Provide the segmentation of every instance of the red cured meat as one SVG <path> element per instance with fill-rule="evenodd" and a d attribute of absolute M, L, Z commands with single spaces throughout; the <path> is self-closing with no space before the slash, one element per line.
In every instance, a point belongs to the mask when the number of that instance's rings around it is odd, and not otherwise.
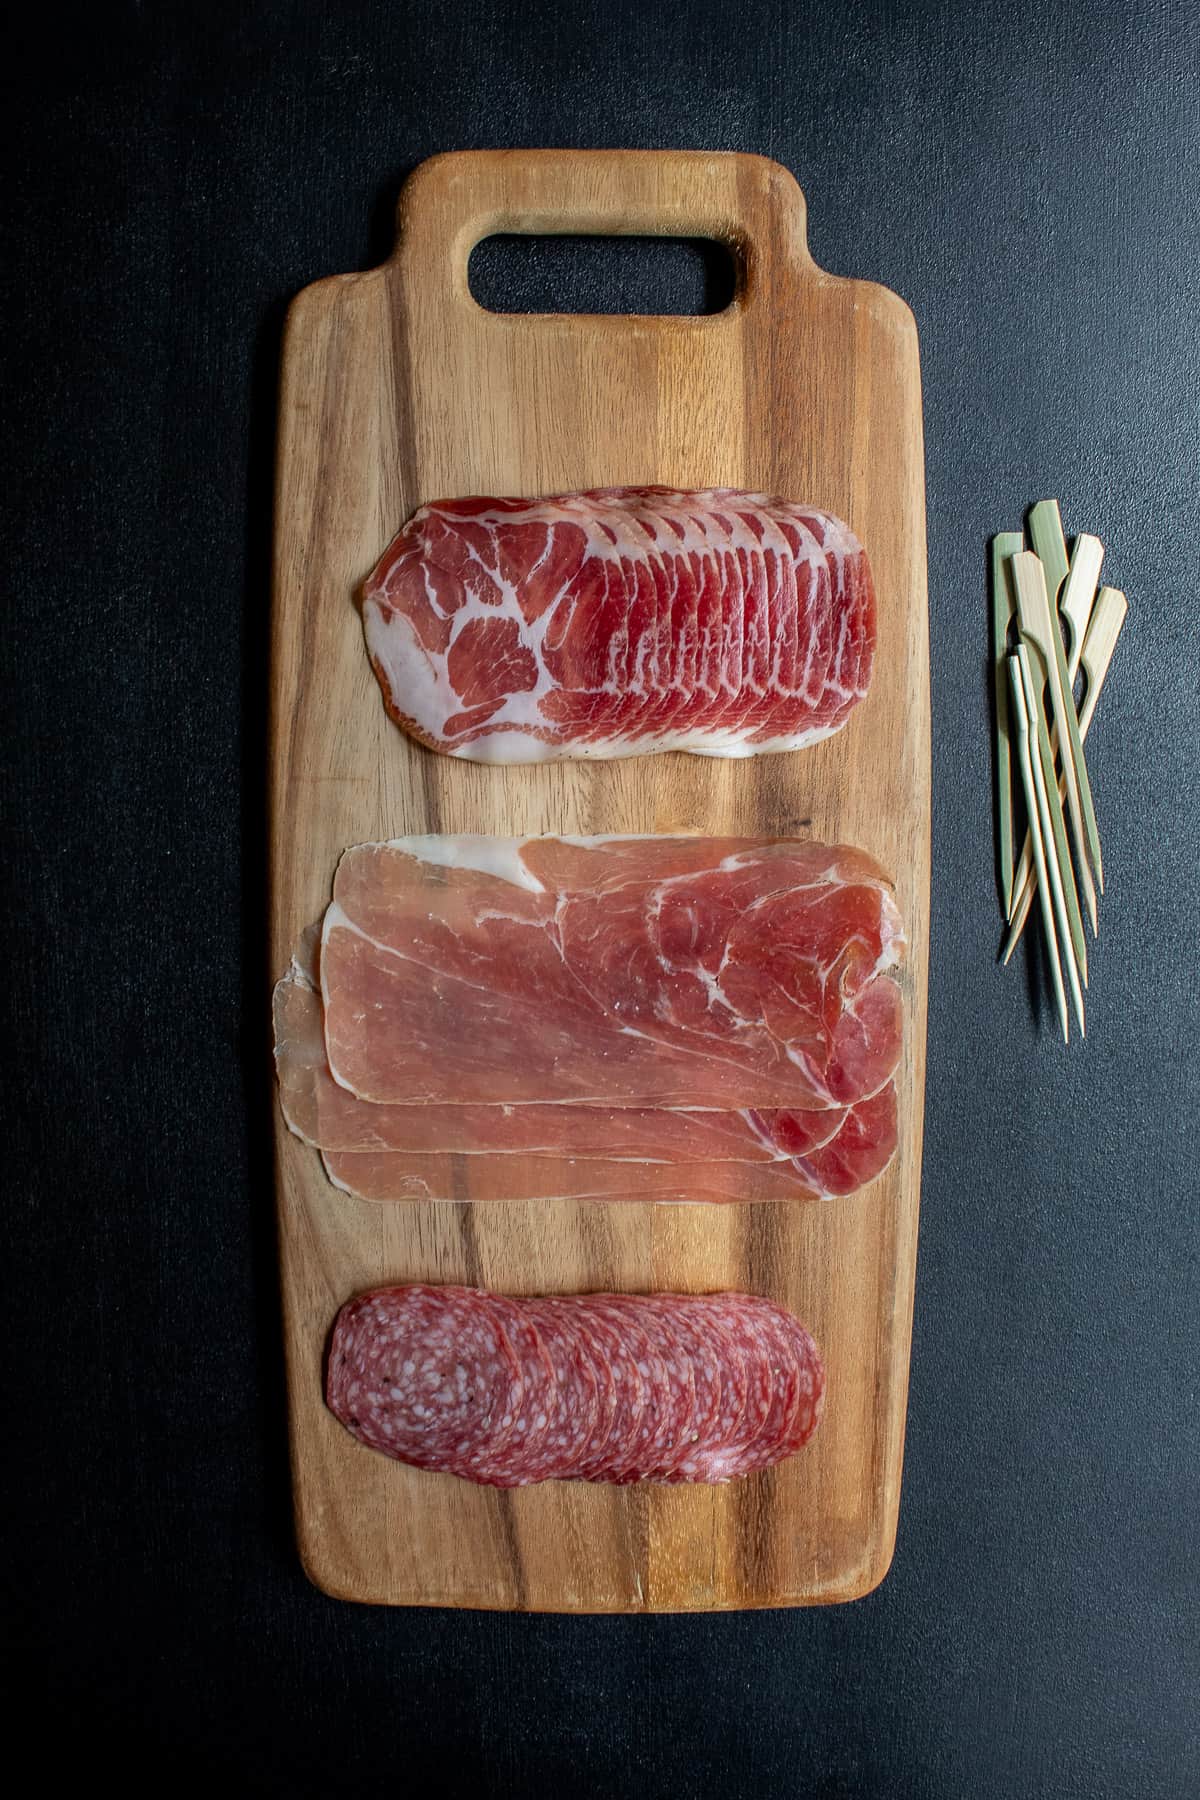
<path fill-rule="evenodd" d="M 696 1297 L 686 1312 L 694 1330 L 704 1339 L 719 1377 L 719 1394 L 707 1428 L 687 1445 L 670 1478 L 677 1481 L 719 1481 L 726 1478 L 724 1471 L 735 1464 L 729 1450 L 743 1432 L 751 1388 L 750 1372 L 745 1353 L 742 1327 L 746 1310 L 739 1305 L 740 1295 L 714 1295 Z"/>
<path fill-rule="evenodd" d="M 339 1187 L 370 1200 L 526 1198 L 549 1196 L 636 1199 L 724 1199 L 819 1198 L 851 1193 L 874 1178 L 889 1162 L 896 1146 L 896 1104 L 893 1084 L 853 1108 L 737 1112 L 532 1105 L 524 1106 L 378 1105 L 360 1100 L 333 1082 L 325 1058 L 319 996 L 294 972 L 278 984 L 275 998 L 276 1056 L 283 1110 L 292 1131 L 324 1152 L 331 1177 Z"/>
<path fill-rule="evenodd" d="M 512 1429 L 502 1438 L 489 1439 L 485 1452 L 476 1456 L 472 1466 L 472 1479 L 482 1484 L 508 1487 L 523 1479 L 522 1471 L 541 1455 L 554 1429 L 559 1393 L 556 1370 L 526 1305 L 490 1292 L 480 1300 L 495 1317 L 520 1370 L 521 1385 L 519 1398 L 515 1403 Z M 557 1460 L 557 1446 L 550 1460 Z"/>
<path fill-rule="evenodd" d="M 596 1354 L 593 1343 L 585 1334 L 583 1316 L 550 1300 L 519 1301 L 531 1320 L 556 1374 L 547 1428 L 505 1485 L 521 1485 L 550 1478 L 571 1479 L 597 1436 L 611 1422 L 615 1409 L 615 1385 L 612 1372 Z"/>
<path fill-rule="evenodd" d="M 812 1157 L 753 1162 L 651 1162 L 512 1153 L 464 1158 L 451 1153 L 321 1152 L 332 1184 L 361 1199 L 379 1203 L 418 1201 L 497 1202 L 530 1199 L 566 1199 L 621 1202 L 683 1202 L 715 1204 L 757 1201 L 822 1200 L 856 1191 L 870 1181 L 890 1160 L 896 1144 L 895 1093 L 891 1085 L 884 1094 L 862 1104 L 862 1111 L 882 1115 L 877 1134 L 858 1123 L 859 1108 L 851 1108 L 840 1131 L 829 1146 Z M 838 1151 L 843 1137 L 850 1141 L 844 1156 Z"/>
<path fill-rule="evenodd" d="M 810 1154 L 832 1140 L 847 1120 L 847 1108 L 716 1111 L 711 1110 L 552 1105 L 375 1104 L 363 1101 L 333 1080 L 326 1057 L 320 996 L 293 971 L 277 984 L 274 1001 L 275 1051 L 281 1103 L 290 1128 L 306 1142 L 328 1151 L 477 1155 L 524 1154 L 606 1159 L 625 1162 L 776 1161 Z"/>
<path fill-rule="evenodd" d="M 729 489 L 683 491 L 651 487 L 604 489 L 540 499 L 474 498 L 435 502 L 420 509 L 391 544 L 364 585 L 362 611 L 368 651 L 391 717 L 433 749 L 479 761 L 528 762 L 572 756 L 615 757 L 669 749 L 734 756 L 802 747 L 836 731 L 868 690 L 875 643 L 875 597 L 867 557 L 849 527 L 831 515 L 778 497 Z"/>
<path fill-rule="evenodd" d="M 507 1446 L 524 1395 L 521 1368 L 495 1315 L 475 1291 L 459 1288 L 415 1286 L 364 1294 L 343 1307 L 328 1360 L 327 1395 L 329 1406 L 362 1441 L 385 1453 L 421 1467 L 442 1468 L 478 1480 L 478 1466 Z"/>
<path fill-rule="evenodd" d="M 680 1308 L 674 1305 L 672 1296 L 651 1295 L 642 1297 L 641 1303 L 654 1317 L 668 1344 L 677 1346 L 679 1354 L 688 1366 L 692 1390 L 692 1410 L 681 1447 L 681 1457 L 687 1457 L 697 1442 L 706 1441 L 717 1435 L 722 1396 L 723 1364 L 721 1345 L 714 1331 L 701 1329 L 694 1308 Z"/>
<path fill-rule="evenodd" d="M 464 837 L 418 838 L 355 847 L 342 857 L 323 927 L 320 962 L 327 1058 L 336 1082 L 375 1103 L 511 1104 L 532 1101 L 728 1110 L 845 1107 L 880 1091 L 894 1071 L 902 1037 L 900 992 L 888 972 L 902 951 L 903 933 L 889 883 L 871 859 L 854 850 L 795 841 L 674 837 L 515 840 Z"/>
<path fill-rule="evenodd" d="M 818 1350 L 801 1322 L 770 1302 L 747 1295 L 582 1295 L 523 1301 L 462 1288 L 377 1289 L 346 1304 L 335 1322 L 329 1353 L 326 1402 L 343 1424 L 366 1445 L 400 1461 L 482 1483 L 516 1486 L 549 1479 L 722 1482 L 774 1465 L 804 1446 L 819 1421 L 825 1378 Z M 531 1383 L 539 1392 L 532 1421 L 522 1410 Z"/>
<path fill-rule="evenodd" d="M 587 1296 L 583 1310 L 590 1323 L 600 1310 L 627 1354 L 632 1358 L 642 1382 L 643 1395 L 651 1398 L 617 1444 L 610 1444 L 603 1467 L 603 1479 L 622 1484 L 651 1477 L 661 1465 L 665 1451 L 682 1441 L 691 1418 L 691 1406 L 679 1358 L 671 1358 L 648 1307 L 627 1304 L 635 1297 L 614 1294 L 598 1298 Z"/>
<path fill-rule="evenodd" d="M 642 1416 L 646 1408 L 655 1404 L 653 1392 L 639 1365 L 638 1350 L 621 1320 L 607 1310 L 605 1295 L 589 1295 L 586 1306 L 586 1329 L 597 1357 L 605 1361 L 613 1377 L 613 1410 L 608 1432 L 598 1428 L 590 1450 L 576 1468 L 577 1479 L 608 1480 L 625 1452 L 625 1447 L 639 1434 Z"/>
<path fill-rule="evenodd" d="M 886 1088 L 848 1110 L 839 1129 L 827 1143 L 796 1159 L 793 1166 L 823 1194 L 829 1197 L 853 1193 L 876 1177 L 890 1163 L 897 1141 L 897 1098 L 894 1083 L 889 1083 Z"/>

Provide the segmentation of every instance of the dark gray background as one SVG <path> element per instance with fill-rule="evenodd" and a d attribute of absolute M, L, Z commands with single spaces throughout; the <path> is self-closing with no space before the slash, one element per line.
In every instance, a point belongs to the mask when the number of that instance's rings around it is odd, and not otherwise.
<path fill-rule="evenodd" d="M 260 7 L 99 5 L 78 21 L 29 5 L 5 79 L 4 480 L 10 769 L 5 781 L 8 970 L 6 1583 L 13 1694 L 52 1723 L 36 1740 L 45 1773 L 227 1779 L 235 1792 L 383 1794 L 406 1782 L 438 1795 L 1184 1796 L 1197 1792 L 1196 1015 L 1198 227 L 1197 10 L 1188 3 L 926 6 L 602 3 L 295 4 Z M 913 306 L 921 332 L 926 409 L 934 738 L 934 891 L 927 1146 L 905 1485 L 896 1564 L 881 1591 L 848 1609 L 707 1618 L 580 1620 L 349 1609 L 309 1588 L 291 1548 L 267 1128 L 263 766 L 273 409 L 283 306 L 304 283 L 384 256 L 399 179 L 439 149 L 532 144 L 749 148 L 786 162 L 808 191 L 812 250 L 828 269 L 887 282 Z M 1024 968 L 998 972 L 985 660 L 984 540 L 1046 493 L 1109 546 L 1108 573 L 1133 604 L 1090 748 L 1110 889 L 1094 959 L 1088 1043 L 1064 1050 Z M 582 249 L 567 273 L 602 302 L 643 276 Z M 654 255 L 645 292 L 703 298 L 703 265 Z M 514 270 L 501 248 L 481 272 L 524 298 L 563 272 Z"/>

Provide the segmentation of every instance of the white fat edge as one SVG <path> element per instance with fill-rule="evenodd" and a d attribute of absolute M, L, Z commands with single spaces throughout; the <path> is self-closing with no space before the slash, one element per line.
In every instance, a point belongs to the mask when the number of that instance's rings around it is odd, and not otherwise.
<path fill-rule="evenodd" d="M 617 736 L 585 742 L 569 739 L 558 743 L 548 742 L 524 731 L 489 732 L 449 750 L 449 754 L 459 759 L 493 765 L 619 760 L 648 754 L 669 753 L 685 748 L 674 735 L 650 733 L 633 736 Z"/>
<path fill-rule="evenodd" d="M 537 894 L 546 892 L 545 886 L 524 863 L 521 856 L 522 846 L 530 839 L 469 834 L 417 835 L 386 840 L 385 847 L 434 866 L 471 870 L 492 875 L 526 891 Z"/>
<path fill-rule="evenodd" d="M 892 895 L 884 889 L 883 895 L 882 920 L 884 935 L 880 953 L 874 968 L 874 975 L 884 974 L 901 963 L 907 944 L 907 940 L 902 917 Z"/>
<path fill-rule="evenodd" d="M 446 673 L 443 658 L 431 658 L 420 642 L 407 615 L 368 598 L 363 605 L 364 634 L 369 651 L 394 707 L 424 735 L 438 742 L 444 739 L 447 719 L 462 711 L 462 704 Z"/>
<path fill-rule="evenodd" d="M 310 1148 L 321 1150 L 322 1147 L 317 1140 L 301 1130 L 291 1116 L 284 1101 L 282 1088 L 280 1088 L 279 1102 L 281 1111 L 290 1132 L 300 1141 Z"/>
<path fill-rule="evenodd" d="M 335 1174 L 330 1163 L 330 1154 L 323 1149 L 319 1152 L 326 1176 L 331 1185 L 339 1191 L 359 1200 L 366 1198 L 347 1182 L 340 1179 Z M 336 1152 L 340 1155 L 347 1153 Z"/>
<path fill-rule="evenodd" d="M 574 847 L 585 848 L 604 843 L 639 842 L 668 842 L 676 840 L 691 841 L 706 834 L 696 828 L 689 831 L 682 830 L 666 833 L 607 833 L 588 835 L 560 834 L 556 840 Z M 717 1109 L 694 1109 L 699 1110 L 721 1110 Z"/>
<path fill-rule="evenodd" d="M 821 575 L 830 583 L 827 559 L 818 540 L 807 522 L 797 517 L 790 522 L 803 533 L 801 553 L 794 552 L 776 518 L 768 514 L 772 531 L 779 541 L 774 547 L 781 564 L 789 564 L 794 587 L 794 654 L 798 661 L 801 652 L 800 635 L 802 627 L 807 627 L 807 644 L 802 675 L 793 690 L 803 696 L 810 669 L 816 638 L 812 614 L 813 606 L 820 596 Z M 769 686 L 779 693 L 785 691 L 781 676 L 782 661 L 786 646 L 787 633 L 777 628 L 771 654 Z M 803 608 L 800 601 L 799 569 L 806 566 L 813 571 L 812 590 L 809 606 Z"/>
<path fill-rule="evenodd" d="M 330 999 L 326 981 L 326 950 L 331 934 L 340 928 L 360 936 L 366 936 L 345 912 L 338 901 L 333 900 L 326 909 L 322 924 L 319 970 L 323 1020 L 322 1029 L 329 1073 L 338 1086 L 359 1098 L 364 1098 L 340 1072 L 334 1057 L 327 1029 Z"/>
<path fill-rule="evenodd" d="M 458 759 L 493 765 L 616 760 L 649 754 L 681 753 L 701 756 L 740 759 L 806 748 L 832 735 L 843 727 L 844 719 L 835 724 L 812 727 L 793 735 L 754 742 L 726 730 L 670 731 L 604 739 L 583 743 L 572 740 L 552 744 L 521 730 L 486 733 L 461 746 L 454 746 L 449 753 Z"/>
<path fill-rule="evenodd" d="M 809 747 L 833 735 L 847 722 L 841 719 L 836 724 L 813 727 L 794 735 L 756 741 L 748 741 L 723 747 L 686 746 L 688 754 L 743 759 L 762 754 L 780 754 Z"/>
<path fill-rule="evenodd" d="M 823 684 L 823 693 L 832 693 L 844 700 L 851 700 L 856 695 L 841 680 L 843 662 L 849 635 L 849 618 L 844 606 L 840 611 L 836 649 Z"/>
<path fill-rule="evenodd" d="M 289 1131 L 302 1142 L 313 1148 L 319 1148 L 317 1141 L 301 1130 L 290 1112 L 285 1089 L 280 1070 L 284 1057 L 293 1049 L 294 1039 L 285 1036 L 276 1038 L 273 1045 L 273 1059 L 276 1066 L 276 1084 L 279 1107 Z M 273 1001 L 281 989 L 298 984 L 291 970 L 276 985 L 273 996 Z M 298 1058 L 301 1068 L 311 1068 L 311 1064 L 302 1058 Z"/>
<path fill-rule="evenodd" d="M 290 961 L 288 975 L 294 980 L 295 984 L 311 992 L 316 992 L 318 987 L 317 973 L 323 921 L 316 920 L 303 929 Z"/>

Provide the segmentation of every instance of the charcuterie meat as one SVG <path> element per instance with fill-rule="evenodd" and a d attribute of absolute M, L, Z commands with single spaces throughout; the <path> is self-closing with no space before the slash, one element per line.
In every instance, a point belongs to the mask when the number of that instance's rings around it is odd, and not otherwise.
<path fill-rule="evenodd" d="M 855 1192 L 880 1174 L 894 1154 L 897 1132 L 895 1087 L 891 1082 L 881 1093 L 839 1115 L 844 1121 L 829 1143 L 806 1156 L 761 1160 L 641 1160 L 510 1151 L 464 1157 L 448 1150 L 430 1152 L 321 1150 L 327 1174 L 335 1186 L 359 1198 L 376 1202 L 551 1199 L 717 1203 L 826 1199 Z"/>
<path fill-rule="evenodd" d="M 777 1465 L 805 1445 L 819 1422 L 826 1378 L 818 1347 L 798 1318 L 769 1300 L 743 1294 L 581 1295 L 520 1299 L 468 1288 L 416 1285 L 373 1290 L 347 1302 L 336 1319 L 328 1355 L 326 1397 L 331 1411 L 361 1443 L 402 1463 L 501 1488 L 551 1480 L 720 1483 Z"/>
<path fill-rule="evenodd" d="M 890 1160 L 897 1139 L 894 1084 L 853 1108 L 736 1112 L 559 1105 L 379 1105 L 361 1100 L 334 1082 L 326 1063 L 320 997 L 295 969 L 276 986 L 275 1051 L 282 1108 L 292 1132 L 324 1152 L 334 1184 L 365 1199 L 460 1199 L 464 1187 L 460 1157 L 473 1158 L 468 1178 L 471 1198 L 556 1197 L 707 1199 L 812 1198 L 852 1192 L 874 1178 Z M 747 1165 L 771 1165 L 760 1173 Z"/>
<path fill-rule="evenodd" d="M 895 1069 L 901 1042 L 901 996 L 889 972 L 902 956 L 903 930 L 889 881 L 862 852 L 804 841 L 659 836 L 509 839 L 465 836 L 412 838 L 354 847 L 341 859 L 322 933 L 319 970 L 328 1065 L 336 1083 L 371 1103 L 497 1105 L 538 1103 L 738 1110 L 846 1108 L 883 1090 Z"/>
<path fill-rule="evenodd" d="M 368 652 L 393 720 L 437 751 L 485 762 L 529 762 L 571 757 L 610 758 L 671 749 L 726 757 L 799 748 L 836 732 L 868 690 L 875 644 L 875 598 L 867 556 L 849 527 L 831 514 L 781 498 L 729 489 L 687 490 L 626 486 L 538 499 L 472 498 L 423 505 L 394 540 L 364 585 L 362 611 Z"/>

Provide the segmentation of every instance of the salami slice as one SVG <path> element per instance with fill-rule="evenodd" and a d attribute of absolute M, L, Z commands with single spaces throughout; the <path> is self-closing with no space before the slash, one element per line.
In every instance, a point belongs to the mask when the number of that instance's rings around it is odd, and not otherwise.
<path fill-rule="evenodd" d="M 773 1313 L 776 1328 L 792 1358 L 797 1372 L 794 1403 L 791 1415 L 782 1421 L 778 1438 L 778 1447 L 786 1458 L 807 1443 L 819 1421 L 824 1401 L 825 1381 L 824 1367 L 812 1336 L 794 1316 L 777 1307 Z"/>
<path fill-rule="evenodd" d="M 600 1365 L 590 1341 L 585 1336 L 579 1310 L 555 1297 L 523 1301 L 555 1370 L 555 1405 L 545 1436 L 522 1463 L 522 1484 L 548 1479 L 574 1479 L 576 1469 L 610 1417 L 612 1373 Z"/>
<path fill-rule="evenodd" d="M 599 1356 L 605 1358 L 613 1376 L 614 1388 L 613 1414 L 608 1432 L 598 1432 L 590 1455 L 581 1463 L 577 1472 L 581 1480 L 609 1480 L 609 1472 L 638 1428 L 645 1408 L 654 1404 L 654 1396 L 649 1393 L 634 1351 L 620 1321 L 608 1309 L 608 1298 L 603 1295 L 580 1296 L 579 1304 L 586 1317 L 588 1331 Z"/>
<path fill-rule="evenodd" d="M 778 1448 L 786 1436 L 799 1401 L 804 1370 L 795 1353 L 795 1344 L 780 1329 L 772 1312 L 765 1308 L 756 1314 L 753 1325 L 761 1343 L 761 1360 L 767 1374 L 767 1408 L 761 1424 L 741 1445 L 738 1454 L 738 1474 L 745 1474 L 778 1461 Z"/>
<path fill-rule="evenodd" d="M 665 1341 L 659 1314 L 641 1296 L 615 1295 L 609 1302 L 619 1326 L 635 1348 L 639 1370 L 653 1397 L 627 1447 L 626 1456 L 612 1467 L 609 1478 L 618 1483 L 654 1478 L 664 1466 L 673 1466 L 682 1452 L 691 1423 L 695 1393 L 687 1366 L 677 1344 Z"/>
<path fill-rule="evenodd" d="M 527 1307 L 521 1302 L 492 1292 L 479 1297 L 495 1316 L 521 1370 L 522 1389 L 511 1430 L 503 1440 L 488 1446 L 487 1453 L 475 1463 L 474 1480 L 501 1487 L 522 1486 L 528 1478 L 524 1471 L 539 1455 L 555 1416 L 558 1397 L 556 1370 Z"/>
<path fill-rule="evenodd" d="M 523 1386 L 520 1366 L 496 1317 L 487 1305 L 487 1296 L 468 1288 L 418 1286 L 372 1291 L 351 1300 L 339 1315 L 329 1353 L 326 1396 L 331 1409 L 365 1445 L 417 1465 L 472 1475 L 476 1467 L 505 1446 L 519 1412 Z"/>
<path fill-rule="evenodd" d="M 679 1467 L 693 1451 L 698 1442 L 707 1440 L 713 1431 L 721 1403 L 723 1351 L 711 1330 L 705 1331 L 699 1323 L 694 1308 L 672 1306 L 670 1296 L 647 1296 L 645 1304 L 654 1319 L 663 1344 L 664 1356 L 679 1358 L 686 1369 L 691 1393 L 691 1411 L 684 1423 L 674 1456 L 656 1472 L 655 1479 L 674 1481 Z"/>
<path fill-rule="evenodd" d="M 363 1444 L 399 1461 L 484 1484 L 510 1488 L 548 1480 L 722 1482 L 773 1466 L 807 1443 L 820 1418 L 825 1377 L 816 1344 L 800 1321 L 774 1303 L 749 1295 L 581 1295 L 520 1299 L 463 1287 L 412 1286 L 368 1291 L 345 1304 L 334 1326 L 325 1389 L 330 1409 Z"/>

